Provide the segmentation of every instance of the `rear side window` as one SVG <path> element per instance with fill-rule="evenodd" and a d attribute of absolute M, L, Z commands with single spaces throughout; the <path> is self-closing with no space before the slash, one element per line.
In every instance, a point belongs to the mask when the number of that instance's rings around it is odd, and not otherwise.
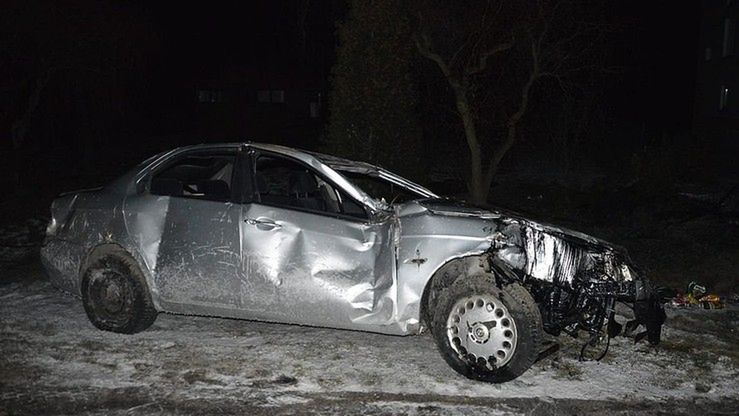
<path fill-rule="evenodd" d="M 160 171 L 153 176 L 150 187 L 151 194 L 158 195 L 227 202 L 232 200 L 232 180 L 234 171 L 235 159 L 235 154 L 203 154 L 187 156 L 177 160 Z"/>

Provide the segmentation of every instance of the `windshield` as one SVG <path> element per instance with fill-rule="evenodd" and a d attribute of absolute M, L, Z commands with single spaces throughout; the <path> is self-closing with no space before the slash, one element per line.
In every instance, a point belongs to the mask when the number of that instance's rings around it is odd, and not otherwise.
<path fill-rule="evenodd" d="M 339 173 L 349 182 L 353 184 L 360 191 L 373 200 L 385 205 L 419 199 L 440 198 L 436 194 L 420 185 L 386 170 L 368 163 L 353 161 L 320 153 L 308 152 L 330 168 Z"/>
<path fill-rule="evenodd" d="M 342 171 L 341 174 L 372 198 L 389 204 L 406 202 L 412 200 L 423 198 L 427 198 L 428 196 L 410 189 L 406 187 L 383 178 L 362 173 Z"/>

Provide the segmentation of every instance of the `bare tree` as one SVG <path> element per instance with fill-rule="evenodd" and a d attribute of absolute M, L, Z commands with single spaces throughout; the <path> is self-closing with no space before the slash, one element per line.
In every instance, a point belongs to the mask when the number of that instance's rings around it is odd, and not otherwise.
<path fill-rule="evenodd" d="M 549 1 L 543 0 L 512 2 L 488 0 L 469 3 L 463 8 L 456 5 L 450 10 L 441 3 L 421 2 L 417 8 L 418 26 L 414 36 L 418 52 L 437 66 L 451 90 L 455 108 L 461 123 L 469 154 L 469 167 L 466 181 L 471 200 L 476 203 L 484 203 L 487 199 L 491 185 L 503 159 L 519 138 L 519 127 L 530 105 L 533 90 L 542 78 L 551 78 L 560 91 L 566 91 L 570 82 L 591 66 L 586 57 L 600 40 L 600 27 L 582 19 L 586 7 L 571 1 Z"/>

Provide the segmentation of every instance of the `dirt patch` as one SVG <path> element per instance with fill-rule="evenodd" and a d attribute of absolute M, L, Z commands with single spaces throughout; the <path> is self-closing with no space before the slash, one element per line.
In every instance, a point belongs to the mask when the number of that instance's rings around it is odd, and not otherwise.
<path fill-rule="evenodd" d="M 551 368 L 555 370 L 556 372 L 554 376 L 555 379 L 582 380 L 583 370 L 579 367 L 577 362 L 570 360 L 565 360 L 561 358 L 558 358 L 551 361 Z"/>
<path fill-rule="evenodd" d="M 182 376 L 185 381 L 189 384 L 201 383 L 215 385 L 224 385 L 223 383 L 213 379 L 207 376 L 207 372 L 203 369 L 194 370 L 186 371 Z"/>
<path fill-rule="evenodd" d="M 272 386 L 292 386 L 297 384 L 298 380 L 294 377 L 284 375 L 280 375 L 274 379 L 264 380 L 266 379 L 254 381 L 251 385 L 253 387 L 260 388 L 264 388 Z"/>

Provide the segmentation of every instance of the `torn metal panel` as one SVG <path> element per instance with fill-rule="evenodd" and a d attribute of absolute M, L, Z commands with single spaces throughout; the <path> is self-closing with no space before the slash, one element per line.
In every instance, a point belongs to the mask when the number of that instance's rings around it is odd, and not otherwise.
<path fill-rule="evenodd" d="M 523 231 L 525 244 L 526 266 L 524 274 L 540 280 L 547 280 L 557 284 L 564 284 L 571 285 L 578 271 L 583 253 L 580 249 L 574 247 L 565 240 L 527 226 Z"/>
<path fill-rule="evenodd" d="M 492 263 L 490 267 L 502 273 L 501 277 L 515 280 L 528 285 L 545 313 L 545 329 L 556 334 L 563 330 L 573 333 L 578 330 L 584 330 L 596 336 L 608 321 L 613 302 L 619 300 L 650 305 L 636 309 L 642 310 L 641 323 L 651 322 L 652 341 L 657 342 L 662 319 L 661 306 L 652 287 L 639 291 L 643 281 L 630 264 L 624 251 L 614 246 L 578 232 L 539 223 L 510 214 L 477 208 L 446 200 L 428 200 L 406 204 L 399 213 L 403 233 L 399 250 L 399 277 L 400 287 L 410 288 L 401 292 L 411 294 L 406 302 L 400 301 L 409 311 L 408 315 L 419 314 L 420 304 L 416 298 L 419 288 L 418 283 L 456 258 L 479 257 L 483 269 L 486 257 Z"/>

